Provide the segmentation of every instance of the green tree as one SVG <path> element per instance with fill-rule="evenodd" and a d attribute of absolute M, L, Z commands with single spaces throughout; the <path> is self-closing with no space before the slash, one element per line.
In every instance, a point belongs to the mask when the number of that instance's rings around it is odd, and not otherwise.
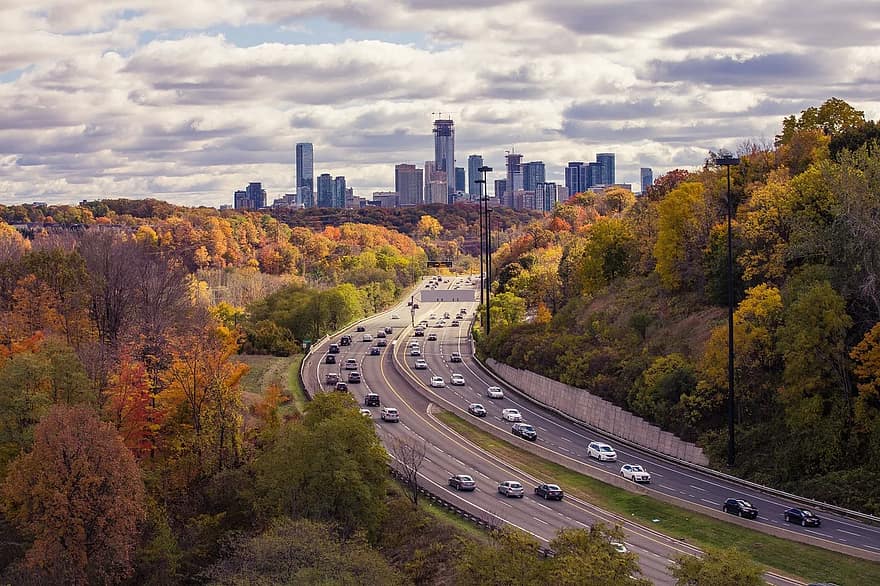
<path fill-rule="evenodd" d="M 561 529 L 550 543 L 550 548 L 556 554 L 550 561 L 550 582 L 564 586 L 578 586 L 588 584 L 592 586 L 617 586 L 621 585 L 648 586 L 651 581 L 637 577 L 640 573 L 637 555 L 631 552 L 623 553 L 617 552 L 611 542 L 623 542 L 623 533 L 619 528 L 607 529 L 600 522 L 587 529 Z"/>
<path fill-rule="evenodd" d="M 631 403 L 636 412 L 652 420 L 668 426 L 674 423 L 674 409 L 682 395 L 693 393 L 697 383 L 696 370 L 682 354 L 671 354 L 656 358 L 635 386 L 631 395 Z"/>
<path fill-rule="evenodd" d="M 687 555 L 681 555 L 675 558 L 674 565 L 670 566 L 673 576 L 676 580 L 676 586 L 761 586 L 765 584 L 762 568 L 756 564 L 748 557 L 735 549 L 708 549 L 701 558 Z"/>
<path fill-rule="evenodd" d="M 538 584 L 550 582 L 550 565 L 547 559 L 539 556 L 539 544 L 535 538 L 521 531 L 505 528 L 492 531 L 488 544 L 473 542 L 469 543 L 462 556 L 457 571 L 461 581 L 478 584 L 491 584 L 495 586 L 518 586 L 522 584 Z"/>
<path fill-rule="evenodd" d="M 708 239 L 711 223 L 702 183 L 682 183 L 658 203 L 659 219 L 658 235 L 654 250 L 654 256 L 656 260 L 656 271 L 665 287 L 675 289 L 694 285 L 700 276 L 693 271 L 701 266 L 702 253 Z"/>
<path fill-rule="evenodd" d="M 526 306 L 525 300 L 510 292 L 504 292 L 492 296 L 490 304 L 491 320 L 491 324 L 493 328 L 502 328 L 518 324 L 524 319 Z"/>

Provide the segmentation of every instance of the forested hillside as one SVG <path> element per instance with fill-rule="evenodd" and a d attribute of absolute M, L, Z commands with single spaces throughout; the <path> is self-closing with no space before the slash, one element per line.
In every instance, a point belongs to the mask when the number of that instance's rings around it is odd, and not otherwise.
<path fill-rule="evenodd" d="M 878 127 L 841 100 L 833 99 L 784 120 L 774 145 L 744 144 L 739 148 L 740 165 L 732 167 L 733 241 L 735 292 L 735 371 L 737 446 L 736 474 L 812 497 L 880 514 L 876 488 L 880 478 L 880 155 Z M 702 170 L 668 172 L 639 199 L 622 190 L 580 194 L 528 228 L 527 233 L 497 250 L 492 261 L 495 273 L 491 337 L 481 337 L 480 350 L 513 366 L 530 369 L 602 396 L 706 447 L 715 465 L 725 464 L 727 375 L 727 291 L 726 170 L 711 152 Z"/>

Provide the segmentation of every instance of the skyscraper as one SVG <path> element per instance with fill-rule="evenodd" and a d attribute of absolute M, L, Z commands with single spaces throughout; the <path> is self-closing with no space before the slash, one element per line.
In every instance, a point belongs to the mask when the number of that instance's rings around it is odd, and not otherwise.
<path fill-rule="evenodd" d="M 543 183 L 545 180 L 545 164 L 541 161 L 534 161 L 523 164 L 523 189 L 527 191 L 535 191 L 537 183 Z"/>
<path fill-rule="evenodd" d="M 507 191 L 507 179 L 498 179 L 494 181 L 494 186 L 495 188 L 494 192 L 496 200 L 500 201 L 503 200 L 505 192 Z"/>
<path fill-rule="evenodd" d="M 590 187 L 603 184 L 603 165 L 598 162 L 591 162 L 586 169 L 586 179 L 583 183 L 584 190 Z"/>
<path fill-rule="evenodd" d="M 481 196 L 480 189 L 480 184 L 475 182 L 482 178 L 478 168 L 483 167 L 483 156 L 474 154 L 468 157 L 468 193 L 471 197 L 471 199 L 476 199 Z"/>
<path fill-rule="evenodd" d="M 241 190 L 234 192 L 234 205 L 235 209 L 260 209 L 266 207 L 266 192 L 262 187 L 260 182 L 250 182 L 245 190 Z"/>
<path fill-rule="evenodd" d="M 644 194 L 647 190 L 647 189 L 653 185 L 653 173 L 652 168 L 646 168 L 644 167 L 640 169 L 640 173 L 641 193 Z"/>
<path fill-rule="evenodd" d="M 296 143 L 296 191 L 300 202 L 305 207 L 315 207 L 314 192 L 314 162 L 313 147 L 312 143 Z"/>
<path fill-rule="evenodd" d="M 565 184 L 568 190 L 568 193 L 572 196 L 575 194 L 580 193 L 586 190 L 586 186 L 584 180 L 586 177 L 584 162 L 578 161 L 573 161 L 568 163 L 568 165 L 565 170 Z"/>
<path fill-rule="evenodd" d="M 333 207 L 340 208 L 346 207 L 346 180 L 344 176 L 338 176 L 334 178 L 333 187 Z"/>
<path fill-rule="evenodd" d="M 540 182 L 536 184 L 535 195 L 535 199 L 536 209 L 549 212 L 552 211 L 555 205 L 559 200 L 557 186 L 555 182 Z"/>
<path fill-rule="evenodd" d="M 460 192 L 464 192 L 466 183 L 465 170 L 463 167 L 455 167 L 455 191 Z"/>
<path fill-rule="evenodd" d="M 423 202 L 423 171 L 414 165 L 408 164 L 399 164 L 395 166 L 395 190 L 399 197 L 399 202 L 400 206 L 418 205 Z"/>
<path fill-rule="evenodd" d="M 501 204 L 510 207 L 514 207 L 514 194 L 523 189 L 522 155 L 510 152 L 506 156 L 506 162 L 507 178 L 505 194 Z"/>
<path fill-rule="evenodd" d="M 446 181 L 449 190 L 454 190 L 455 182 L 454 133 L 454 122 L 450 119 L 435 119 L 433 128 L 435 147 L 435 170 L 446 172 Z M 426 168 L 426 178 L 430 177 Z"/>
<path fill-rule="evenodd" d="M 606 185 L 611 185 L 615 183 L 615 153 L 598 153 L 596 156 L 596 160 L 602 167 L 601 180 L 601 184 Z"/>
<path fill-rule="evenodd" d="M 328 208 L 333 207 L 334 189 L 334 182 L 332 176 L 328 173 L 323 173 L 317 179 L 317 207 Z"/>

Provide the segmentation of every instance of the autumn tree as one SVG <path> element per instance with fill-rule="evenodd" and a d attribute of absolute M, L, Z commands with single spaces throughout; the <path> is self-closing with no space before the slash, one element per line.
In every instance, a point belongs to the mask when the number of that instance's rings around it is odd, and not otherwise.
<path fill-rule="evenodd" d="M 676 581 L 676 586 L 760 586 L 766 583 L 762 575 L 762 568 L 745 555 L 737 550 L 733 549 L 722 550 L 714 549 L 709 549 L 700 557 L 685 555 L 676 556 L 673 566 L 669 566 Z"/>
<path fill-rule="evenodd" d="M 34 448 L 14 461 L 0 490 L 4 514 L 21 530 L 32 538 L 33 542 L 22 563 L 26 572 L 48 583 L 67 584 L 110 584 L 122 582 L 132 571 L 132 559 L 137 542 L 138 523 L 144 516 L 144 489 L 139 470 L 130 451 L 124 446 L 111 425 L 102 423 L 89 407 L 55 406 L 36 427 Z"/>
<path fill-rule="evenodd" d="M 624 538 L 623 532 L 618 528 L 609 529 L 600 522 L 587 529 L 566 528 L 559 531 L 549 545 L 555 555 L 549 560 L 550 572 L 550 582 L 564 586 L 577 586 L 587 584 L 594 586 L 615 586 L 623 584 L 634 586 L 648 586 L 651 581 L 638 577 L 640 573 L 637 555 L 631 552 L 619 553 L 611 543 L 615 542 L 622 543 Z"/>
<path fill-rule="evenodd" d="M 656 260 L 656 270 L 664 286 L 671 289 L 693 286 L 700 278 L 698 270 L 701 265 L 702 253 L 708 239 L 711 222 L 711 218 L 702 183 L 682 183 L 658 203 L 659 227 L 657 241 L 654 248 L 654 256 Z"/>
<path fill-rule="evenodd" d="M 156 398 L 151 388 L 149 375 L 144 364 L 135 360 L 129 354 L 123 354 L 115 372 L 110 379 L 108 388 L 104 392 L 104 410 L 125 444 L 137 455 L 147 454 L 156 447 L 158 433 L 166 413 L 157 404 Z"/>
<path fill-rule="evenodd" d="M 538 584 L 550 582 L 550 563 L 540 556 L 539 543 L 534 537 L 518 530 L 504 528 L 495 530 L 490 533 L 488 544 L 469 543 L 460 559 L 457 571 L 463 581 L 479 584 L 491 584 L 501 586 L 515 586 L 521 584 Z"/>

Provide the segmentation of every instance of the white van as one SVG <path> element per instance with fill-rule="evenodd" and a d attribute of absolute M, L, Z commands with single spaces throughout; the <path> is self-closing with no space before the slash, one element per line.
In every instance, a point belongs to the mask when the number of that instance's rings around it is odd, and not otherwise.
<path fill-rule="evenodd" d="M 381 410 L 380 416 L 383 421 L 394 422 L 398 422 L 399 418 L 398 409 L 391 407 L 383 407 Z"/>

